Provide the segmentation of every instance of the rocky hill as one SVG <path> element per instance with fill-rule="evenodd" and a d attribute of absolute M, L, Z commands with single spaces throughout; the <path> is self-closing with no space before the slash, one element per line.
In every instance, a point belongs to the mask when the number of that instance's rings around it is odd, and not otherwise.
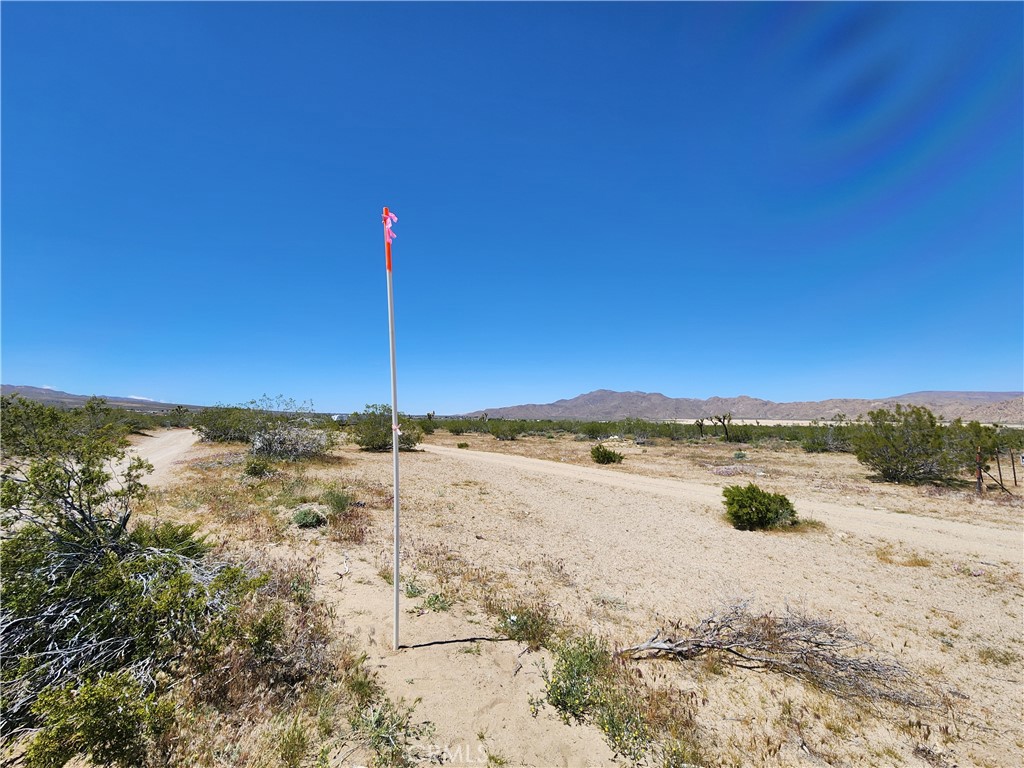
<path fill-rule="evenodd" d="M 42 387 L 2 384 L 0 390 L 4 396 L 16 394 L 26 399 L 66 408 L 75 408 L 83 406 L 91 397 L 99 397 L 104 399 L 109 406 L 124 409 L 145 412 L 161 412 L 173 410 L 177 404 L 173 403 L 165 403 L 141 398 L 101 395 L 79 395 Z M 189 409 L 195 409 L 200 407 L 185 405 Z"/>

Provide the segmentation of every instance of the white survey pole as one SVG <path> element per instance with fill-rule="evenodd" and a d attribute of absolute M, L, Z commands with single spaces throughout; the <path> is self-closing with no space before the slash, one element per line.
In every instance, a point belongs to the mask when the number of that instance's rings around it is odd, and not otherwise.
<path fill-rule="evenodd" d="M 393 623 L 393 646 L 396 651 L 399 647 L 399 594 L 400 572 L 400 536 L 399 531 L 400 519 L 399 484 L 399 439 L 401 435 L 398 418 L 396 352 L 391 242 L 395 236 L 392 230 L 392 223 L 397 221 L 397 216 L 384 207 L 383 211 L 388 299 L 391 376 L 391 395 L 393 474 L 393 508 L 394 540 L 393 573 L 394 606 Z"/>

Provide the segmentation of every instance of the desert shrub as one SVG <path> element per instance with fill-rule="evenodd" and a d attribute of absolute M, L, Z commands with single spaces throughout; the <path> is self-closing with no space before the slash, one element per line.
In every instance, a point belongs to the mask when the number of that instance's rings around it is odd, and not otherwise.
<path fill-rule="evenodd" d="M 645 689 L 635 678 L 631 678 L 602 641 L 592 636 L 570 638 L 554 647 L 554 666 L 550 673 L 543 671 L 546 702 L 555 708 L 565 723 L 591 722 L 601 730 L 614 752 L 640 764 L 646 764 L 645 757 L 658 752 L 657 741 L 664 736 L 661 719 L 676 719 L 677 712 L 665 712 L 665 704 L 655 704 L 651 692 Z"/>
<path fill-rule="evenodd" d="M 68 743 L 88 745 L 90 753 L 100 748 L 87 732 L 90 727 L 79 709 L 63 714 L 64 691 L 85 682 L 99 682 L 103 676 L 129 672 L 134 680 L 149 683 L 186 648 L 204 645 L 213 626 L 227 616 L 228 606 L 257 585 L 239 568 L 205 560 L 206 545 L 192 537 L 190 528 L 168 525 L 142 527 L 112 539 L 59 531 L 56 537 L 41 525 L 27 524 L 0 545 L 5 577 L 0 587 L 0 686 L 3 694 L 2 715 L 11 736 L 42 727 L 42 740 L 60 740 L 67 722 L 78 722 L 85 731 Z M 95 703 L 101 709 L 114 693 L 106 683 L 97 688 Z M 40 755 L 50 753 L 56 747 L 40 743 Z M 53 715 L 55 730 L 48 730 Z M 141 699 L 131 706 L 143 707 Z"/>
<path fill-rule="evenodd" d="M 488 432 L 500 441 L 512 441 L 525 432 L 524 426 L 520 422 L 500 420 L 490 420 L 488 423 Z"/>
<path fill-rule="evenodd" d="M 751 482 L 746 486 L 727 486 L 723 491 L 726 514 L 731 524 L 739 530 L 755 530 L 795 524 L 798 519 L 793 505 L 784 495 L 764 491 Z"/>
<path fill-rule="evenodd" d="M 193 417 L 193 413 L 188 409 L 178 404 L 175 408 L 158 416 L 160 426 L 166 427 L 177 428 L 188 427 L 192 425 Z"/>
<path fill-rule="evenodd" d="M 31 709 L 44 725 L 32 739 L 26 751 L 25 762 L 29 768 L 64 765 L 78 755 L 87 755 L 93 763 L 129 768 L 140 765 L 145 761 L 148 740 L 159 736 L 173 721 L 173 711 L 169 701 L 157 701 L 156 695 L 145 691 L 139 681 L 123 671 L 99 676 L 95 679 L 70 682 L 59 688 L 50 688 L 41 693 Z"/>
<path fill-rule="evenodd" d="M 314 508 L 310 507 L 305 507 L 298 510 L 293 514 L 292 521 L 300 528 L 308 528 L 319 527 L 326 524 L 327 520 L 321 512 Z"/>
<path fill-rule="evenodd" d="M 321 496 L 321 502 L 325 504 L 329 507 L 331 514 L 344 514 L 348 509 L 351 503 L 351 496 L 343 490 L 336 488 L 328 488 Z"/>
<path fill-rule="evenodd" d="M 591 449 L 592 460 L 599 464 L 622 463 L 624 456 L 622 454 L 607 448 L 603 444 L 598 444 Z"/>
<path fill-rule="evenodd" d="M 202 441 L 213 442 L 249 442 L 261 426 L 261 415 L 253 409 L 240 406 L 217 406 L 204 409 L 193 416 L 193 427 Z"/>
<path fill-rule="evenodd" d="M 335 426 L 330 418 L 314 413 L 311 403 L 298 404 L 295 400 L 281 396 L 274 398 L 265 395 L 259 399 L 235 406 L 218 406 L 204 409 L 192 416 L 193 427 L 204 442 L 238 442 L 251 443 L 258 434 L 265 433 L 280 425 L 287 425 L 333 431 Z"/>
<path fill-rule="evenodd" d="M 66 411 L 17 398 L 5 399 L 2 404 L 3 471 L 0 475 L 0 511 L 5 528 L 21 523 L 40 528 L 55 541 L 80 546 L 113 546 L 125 533 L 133 507 L 145 497 L 146 488 L 141 478 L 153 467 L 138 457 L 127 460 L 126 428 L 109 421 L 109 409 L 100 401 L 91 401 L 85 408 Z"/>
<path fill-rule="evenodd" d="M 372 405 L 368 404 L 363 412 L 351 415 L 349 430 L 355 441 L 364 451 L 388 451 L 393 449 L 392 411 L 389 405 L 380 404 Z M 399 413 L 399 425 L 400 431 L 399 450 L 411 450 L 421 441 L 422 433 L 416 423 Z"/>
<path fill-rule="evenodd" d="M 867 424 L 855 434 L 853 441 L 854 452 L 860 462 L 875 470 L 882 479 L 892 482 L 918 483 L 953 479 L 965 469 L 975 466 L 978 448 L 981 448 L 983 459 L 993 455 L 996 445 L 995 430 L 975 422 L 965 425 L 958 420 L 943 428 L 930 410 L 917 406 L 904 407 L 898 403 L 892 411 L 881 409 L 869 412 Z"/>
<path fill-rule="evenodd" d="M 581 638 L 571 638 L 556 648 L 554 666 L 550 675 L 545 675 L 546 701 L 557 710 L 565 722 L 582 723 L 600 704 L 606 681 L 611 669 L 612 657 L 607 648 L 594 637 L 589 636 Z"/>
<path fill-rule="evenodd" d="M 531 650 L 536 650 L 548 644 L 557 629 L 557 623 L 551 606 L 546 603 L 517 600 L 505 602 L 498 602 L 488 599 L 484 606 L 485 610 L 497 619 L 496 630 L 514 641 L 525 643 Z"/>
<path fill-rule="evenodd" d="M 252 437 L 250 451 L 253 455 L 292 461 L 323 456 L 333 444 L 332 435 L 324 430 L 288 424 L 275 424 L 258 430 Z"/>
<path fill-rule="evenodd" d="M 730 424 L 726 434 L 726 442 L 739 443 L 749 443 L 753 442 L 756 433 L 753 427 L 746 425 L 742 425 Z"/>
<path fill-rule="evenodd" d="M 469 447 L 469 443 L 467 442 L 458 442 L 456 447 L 460 449 L 468 449 Z"/>
<path fill-rule="evenodd" d="M 596 440 L 606 438 L 613 434 L 612 427 L 608 423 L 600 422 L 586 422 L 576 425 L 575 432 L 592 440 Z"/>
<path fill-rule="evenodd" d="M 814 422 L 805 428 L 806 433 L 801 440 L 801 446 L 807 452 L 815 453 L 834 452 L 849 452 L 853 451 L 852 442 L 853 428 L 843 414 L 837 414 L 831 421 L 824 425 Z"/>
<path fill-rule="evenodd" d="M 249 456 L 243 469 L 243 474 L 248 477 L 259 478 L 263 478 L 271 476 L 274 472 L 273 465 L 267 457 L 261 456 Z"/>

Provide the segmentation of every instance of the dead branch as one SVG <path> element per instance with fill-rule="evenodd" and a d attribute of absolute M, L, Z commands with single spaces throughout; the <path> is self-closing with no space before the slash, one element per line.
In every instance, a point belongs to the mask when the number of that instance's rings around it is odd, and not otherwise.
<path fill-rule="evenodd" d="M 725 663 L 741 668 L 774 672 L 807 682 L 840 697 L 855 697 L 891 702 L 912 707 L 931 707 L 937 703 L 916 682 L 911 672 L 896 661 L 877 655 L 867 641 L 854 635 L 843 625 L 830 620 L 812 617 L 789 609 L 782 615 L 751 613 L 747 601 L 740 601 L 714 613 L 690 627 L 675 626 L 673 635 L 657 633 L 646 642 L 621 649 L 616 654 L 637 660 L 658 657 L 689 660 L 710 654 L 716 655 Z"/>

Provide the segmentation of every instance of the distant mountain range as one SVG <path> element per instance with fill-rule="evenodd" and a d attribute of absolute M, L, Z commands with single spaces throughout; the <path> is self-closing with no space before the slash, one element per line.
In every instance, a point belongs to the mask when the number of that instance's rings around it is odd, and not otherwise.
<path fill-rule="evenodd" d="M 21 386 L 2 384 L 0 388 L 2 395 L 16 394 L 27 399 L 50 405 L 54 405 L 68 408 L 81 407 L 92 397 L 104 398 L 109 406 L 143 412 L 161 412 L 173 410 L 178 404 L 174 403 L 164 403 L 143 398 L 118 396 L 98 395 L 84 396 L 47 388 L 28 386 Z M 203 406 L 183 405 L 183 407 L 193 410 L 199 409 Z"/>
<path fill-rule="evenodd" d="M 765 420 L 795 420 L 828 419 L 839 413 L 853 419 L 881 407 L 891 408 L 898 403 L 924 406 L 943 418 L 1024 426 L 1024 392 L 959 392 L 937 391 L 916 392 L 877 400 L 851 399 L 780 403 L 744 396 L 729 398 L 712 397 L 708 399 L 673 398 L 657 393 L 596 391 L 547 404 L 533 404 L 492 408 L 463 415 L 476 418 L 487 412 L 489 417 L 516 419 L 559 419 L 589 421 L 609 421 L 632 417 L 653 420 L 691 419 L 729 413 L 736 419 Z M 43 403 L 65 407 L 81 407 L 90 397 L 46 388 L 0 384 L 3 395 L 14 394 Z M 174 409 L 178 404 L 131 397 L 100 395 L 113 407 L 145 412 L 162 412 Z M 197 410 L 205 406 L 183 405 L 186 409 Z"/>
<path fill-rule="evenodd" d="M 954 392 L 936 391 L 916 392 L 877 400 L 857 399 L 832 399 L 821 401 L 779 403 L 745 396 L 730 398 L 713 397 L 705 400 L 690 398 L 672 398 L 656 393 L 597 390 L 589 393 L 547 404 L 534 404 L 492 408 L 465 415 L 476 418 L 486 412 L 489 417 L 517 419 L 555 419 L 609 421 L 632 417 L 653 420 L 691 419 L 729 413 L 736 419 L 779 420 L 829 419 L 840 412 L 849 418 L 867 415 L 868 411 L 884 407 L 891 409 L 897 403 L 923 406 L 947 420 L 960 418 L 966 421 L 976 420 L 985 423 L 1024 424 L 1024 392 Z"/>

